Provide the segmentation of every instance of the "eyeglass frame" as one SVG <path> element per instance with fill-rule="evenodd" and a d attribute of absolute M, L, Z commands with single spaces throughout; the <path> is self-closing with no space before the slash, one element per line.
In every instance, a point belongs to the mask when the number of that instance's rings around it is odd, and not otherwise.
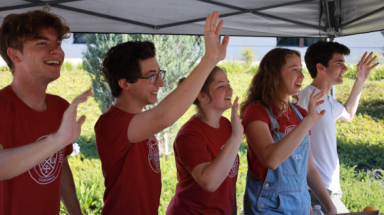
<path fill-rule="evenodd" d="M 159 73 L 157 74 L 146 77 L 136 77 L 139 79 L 149 79 L 149 83 L 154 85 L 155 84 L 157 83 L 159 76 L 164 80 L 166 73 L 166 71 L 164 70 L 159 70 Z M 154 77 L 155 79 L 155 80 L 152 84 L 151 82 Z"/>

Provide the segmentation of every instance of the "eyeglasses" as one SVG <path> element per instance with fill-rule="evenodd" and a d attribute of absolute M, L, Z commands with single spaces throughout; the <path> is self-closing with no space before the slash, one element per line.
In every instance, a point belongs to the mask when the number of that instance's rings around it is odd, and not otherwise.
<path fill-rule="evenodd" d="M 157 81 L 160 75 L 161 79 L 164 79 L 165 77 L 165 75 L 166 71 L 164 70 L 160 70 L 158 74 L 152 75 L 148 77 L 136 77 L 139 79 L 149 79 L 149 83 L 151 84 L 155 84 Z"/>

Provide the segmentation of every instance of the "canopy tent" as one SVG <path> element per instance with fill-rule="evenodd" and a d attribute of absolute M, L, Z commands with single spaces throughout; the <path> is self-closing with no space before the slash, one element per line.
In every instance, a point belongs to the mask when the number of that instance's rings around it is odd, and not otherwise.
<path fill-rule="evenodd" d="M 259 36 L 282 37 L 335 37 L 382 30 L 384 29 L 384 0 L 378 0 L 252 0 L 138 0 L 134 1 L 130 0 L 48 0 L 44 1 L 30 0 L 0 0 L 0 22 L 7 15 L 13 13 L 19 13 L 34 9 L 40 9 L 48 2 L 53 12 L 63 17 L 66 21 L 72 32 L 103 33 L 130 33 L 202 35 L 205 16 L 215 10 L 220 12 L 220 16 L 225 22 L 222 33 L 234 36 Z"/>

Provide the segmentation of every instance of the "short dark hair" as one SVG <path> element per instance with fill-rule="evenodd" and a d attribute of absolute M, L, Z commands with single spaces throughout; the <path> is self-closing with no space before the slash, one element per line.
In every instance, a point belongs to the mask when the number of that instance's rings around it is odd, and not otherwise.
<path fill-rule="evenodd" d="M 69 38 L 70 29 L 66 24 L 64 19 L 59 16 L 49 12 L 50 8 L 45 6 L 43 10 L 37 10 L 29 11 L 25 13 L 17 14 L 10 14 L 5 17 L 0 29 L 0 53 L 6 63 L 9 67 L 12 73 L 14 72 L 14 66 L 12 61 L 7 53 L 7 49 L 11 47 L 23 52 L 23 43 L 27 41 L 37 39 L 42 29 L 53 28 L 57 35 L 59 40 L 65 39 Z"/>
<path fill-rule="evenodd" d="M 109 50 L 106 54 L 104 58 L 103 65 L 103 72 L 106 79 L 110 87 L 111 91 L 113 97 L 117 98 L 120 94 L 122 90 L 118 83 L 119 79 L 124 79 L 130 83 L 135 83 L 140 76 L 142 75 L 141 70 L 140 61 L 155 57 L 155 47 L 153 43 L 148 41 L 140 42 L 142 41 L 130 41 L 123 43 L 119 44 Z"/>
<path fill-rule="evenodd" d="M 333 58 L 333 54 L 335 53 L 339 53 L 345 55 L 349 55 L 350 53 L 350 49 L 344 45 L 340 44 L 336 42 L 332 42 L 318 41 L 319 42 L 313 44 L 309 47 L 308 48 L 305 55 L 305 60 L 306 66 L 312 78 L 316 78 L 317 74 L 317 70 L 316 65 L 317 63 L 321 63 L 323 66 L 328 67 L 328 65 L 329 61 Z"/>

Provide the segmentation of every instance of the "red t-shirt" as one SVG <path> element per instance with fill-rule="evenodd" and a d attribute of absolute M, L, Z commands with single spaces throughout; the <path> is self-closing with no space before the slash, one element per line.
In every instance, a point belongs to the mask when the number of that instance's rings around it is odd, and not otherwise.
<path fill-rule="evenodd" d="M 250 122 L 259 120 L 264 122 L 268 124 L 270 130 L 270 134 L 273 135 L 272 124 L 269 116 L 263 105 L 257 102 L 250 104 L 245 108 L 243 116 L 242 123 L 244 127 L 244 130 L 246 130 L 246 127 Z M 247 138 L 248 147 L 247 154 L 248 167 L 252 176 L 256 179 L 264 182 L 266 177 L 268 168 L 264 166 L 264 165 L 253 150 Z M 293 109 L 290 106 L 286 116 L 284 112 L 281 117 L 277 121 L 280 127 L 279 132 L 287 134 L 293 130 L 300 122 Z M 295 106 L 299 111 L 304 118 L 307 114 L 307 111 L 296 105 Z M 277 109 L 273 109 L 273 114 L 277 115 Z M 288 114 L 289 120 L 287 117 Z"/>
<path fill-rule="evenodd" d="M 97 148 L 102 165 L 102 169 L 105 180 L 104 206 L 101 214 L 124 214 L 147 215 L 158 214 L 158 208 L 160 203 L 161 185 L 161 175 L 158 144 L 154 136 L 143 141 L 133 144 L 130 143 L 127 136 L 127 132 L 130 122 L 135 115 L 121 110 L 113 106 L 111 106 L 106 113 L 101 116 L 95 126 Z"/>
<path fill-rule="evenodd" d="M 236 188 L 236 184 L 239 165 L 239 158 L 237 156 L 227 177 L 215 192 L 209 192 L 203 189 L 193 178 L 191 174 L 192 170 L 198 165 L 205 162 L 211 162 L 217 157 L 232 133 L 232 128 L 230 122 L 225 117 L 221 117 L 220 122 L 220 128 L 214 128 L 208 125 L 193 115 L 190 120 L 180 129 L 174 143 L 174 148 L 177 171 L 177 176 L 178 182 L 176 186 L 176 192 L 168 207 L 167 215 L 176 214 L 231 214 L 234 208 L 234 193 Z"/>
<path fill-rule="evenodd" d="M 63 157 L 72 153 L 72 144 L 71 144 L 57 152 L 33 168 L 18 176 L 11 179 L 0 182 L 0 215 L 6 215 L 45 214 L 49 215 L 54 214 L 59 214 L 60 206 L 60 191 Z M 46 94 L 47 109 L 43 112 L 36 112 L 24 103 L 14 92 L 10 86 L 8 86 L 0 90 L 0 142 L 5 149 L 13 148 L 23 146 L 40 140 L 57 131 L 61 123 L 64 112 L 69 105 L 67 101 L 57 96 Z"/>

